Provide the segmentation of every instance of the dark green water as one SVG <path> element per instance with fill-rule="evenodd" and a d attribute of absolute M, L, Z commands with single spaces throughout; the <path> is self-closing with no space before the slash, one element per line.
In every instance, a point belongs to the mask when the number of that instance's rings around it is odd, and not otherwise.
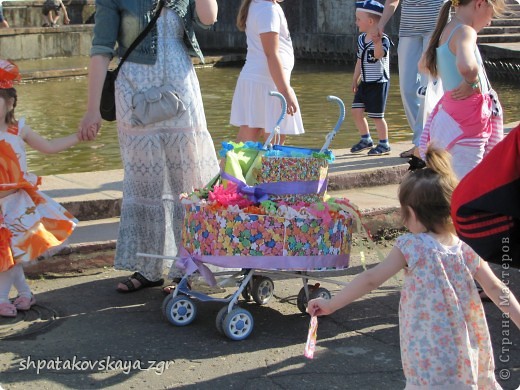
<path fill-rule="evenodd" d="M 353 96 L 350 90 L 352 75 L 351 70 L 339 65 L 309 64 L 299 64 L 293 73 L 292 82 L 300 103 L 306 133 L 301 136 L 289 138 L 286 143 L 291 145 L 315 147 L 322 145 L 326 134 L 335 126 L 339 112 L 337 104 L 328 102 L 325 96 L 334 94 L 343 100 L 347 108 L 347 117 L 338 134 L 330 146 L 334 149 L 350 147 L 358 138 L 357 132 L 350 117 L 349 109 Z M 87 81 L 85 77 L 26 83 L 18 86 L 19 101 L 16 111 L 18 118 L 25 117 L 30 126 L 44 136 L 51 138 L 65 135 L 75 132 L 85 109 Z M 43 155 L 28 148 L 29 169 L 39 175 L 108 170 L 121 168 L 115 123 L 104 122 L 101 135 L 93 142 L 80 144 L 73 148 L 55 155 Z M 207 67 L 197 69 L 202 91 L 208 126 L 218 150 L 222 141 L 234 139 L 237 129 L 229 125 L 229 113 L 236 80 L 240 71 L 240 67 Z M 402 107 L 398 86 L 398 75 L 393 73 L 386 114 L 391 141 L 404 141 L 412 139 Z M 502 82 L 493 82 L 505 110 L 505 123 L 520 119 L 517 110 L 519 100 L 518 95 L 520 87 Z"/>

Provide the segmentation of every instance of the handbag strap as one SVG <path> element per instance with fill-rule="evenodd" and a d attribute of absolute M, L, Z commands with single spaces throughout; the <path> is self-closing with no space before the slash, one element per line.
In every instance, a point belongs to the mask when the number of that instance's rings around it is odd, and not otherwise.
<path fill-rule="evenodd" d="M 121 67 L 131 53 L 141 42 L 145 37 L 151 30 L 156 23 L 157 20 L 160 15 L 161 11 L 164 6 L 164 0 L 159 0 L 159 2 L 154 15 L 146 27 L 132 43 L 123 55 L 120 60 L 118 66 L 114 70 L 114 74 L 116 78 Z"/>

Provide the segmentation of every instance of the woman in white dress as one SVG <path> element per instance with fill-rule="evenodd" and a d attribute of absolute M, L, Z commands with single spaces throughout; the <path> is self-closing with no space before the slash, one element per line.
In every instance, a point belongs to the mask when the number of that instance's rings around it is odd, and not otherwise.
<path fill-rule="evenodd" d="M 118 133 L 124 173 L 122 210 L 115 259 L 115 268 L 136 272 L 131 276 L 117 285 L 119 292 L 137 291 L 141 288 L 162 285 L 163 261 L 137 256 L 138 253 L 175 256 L 180 243 L 184 211 L 179 199 L 179 194 L 204 186 L 219 170 L 213 142 L 207 127 L 198 79 L 190 58 L 190 54 L 203 58 L 193 30 L 193 23 L 208 27 L 215 22 L 218 8 L 216 0 L 166 0 L 161 14 L 152 30 L 128 57 L 122 67 L 116 80 L 116 104 Z M 92 139 L 102 126 L 99 108 L 102 87 L 109 62 L 113 55 L 122 56 L 128 47 L 146 26 L 157 6 L 157 0 L 96 0 L 96 16 L 89 74 L 89 94 L 87 112 L 81 121 L 79 131 L 82 139 Z M 167 84 L 172 85 L 186 107 L 186 111 L 170 119 L 143 126 L 132 124 L 132 96 L 153 87 L 159 87 Z M 169 277 L 178 276 L 173 266 Z M 117 41 L 118 49 L 113 50 Z"/>
<path fill-rule="evenodd" d="M 290 85 L 290 78 L 294 63 L 294 53 L 286 18 L 282 9 L 276 0 L 243 0 L 237 19 L 237 27 L 242 31 L 246 31 L 247 43 L 247 51 L 246 62 L 239 76 L 233 98 L 230 121 L 232 125 L 240 127 L 236 141 L 260 141 L 272 131 L 280 115 L 280 101 L 275 97 L 269 95 L 269 91 L 277 91 L 283 95 L 287 102 L 287 115 L 280 125 L 281 143 L 285 140 L 286 135 L 302 134 L 304 129 L 296 95 Z"/>

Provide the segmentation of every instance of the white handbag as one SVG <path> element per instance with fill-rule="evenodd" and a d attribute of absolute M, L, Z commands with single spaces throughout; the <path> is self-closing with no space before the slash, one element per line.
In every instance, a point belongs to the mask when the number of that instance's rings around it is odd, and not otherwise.
<path fill-rule="evenodd" d="M 144 126 L 166 120 L 177 116 L 186 111 L 186 107 L 171 85 L 166 85 L 159 87 L 152 87 L 145 91 L 134 95 L 132 101 L 132 109 L 131 124 L 134 126 Z"/>

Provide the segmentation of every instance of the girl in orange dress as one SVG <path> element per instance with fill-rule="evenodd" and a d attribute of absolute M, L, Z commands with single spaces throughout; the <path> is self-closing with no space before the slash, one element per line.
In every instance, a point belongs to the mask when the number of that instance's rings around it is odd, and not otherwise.
<path fill-rule="evenodd" d="M 0 316 L 15 317 L 18 310 L 29 310 L 36 301 L 25 279 L 22 263 L 35 260 L 50 249 L 63 243 L 71 234 L 78 221 L 60 205 L 38 190 L 40 178 L 28 172 L 27 168 L 25 142 L 36 150 L 46 154 L 55 153 L 66 149 L 78 143 L 79 139 L 76 134 L 65 137 L 48 140 L 39 135 L 24 123 L 23 119 L 17 121 L 13 113 L 17 103 L 17 94 L 13 86 L 20 78 L 17 66 L 9 61 L 0 60 L 0 119 L 0 145 Z M 12 286 L 17 289 L 18 295 L 12 303 L 9 299 L 9 293 Z"/>

